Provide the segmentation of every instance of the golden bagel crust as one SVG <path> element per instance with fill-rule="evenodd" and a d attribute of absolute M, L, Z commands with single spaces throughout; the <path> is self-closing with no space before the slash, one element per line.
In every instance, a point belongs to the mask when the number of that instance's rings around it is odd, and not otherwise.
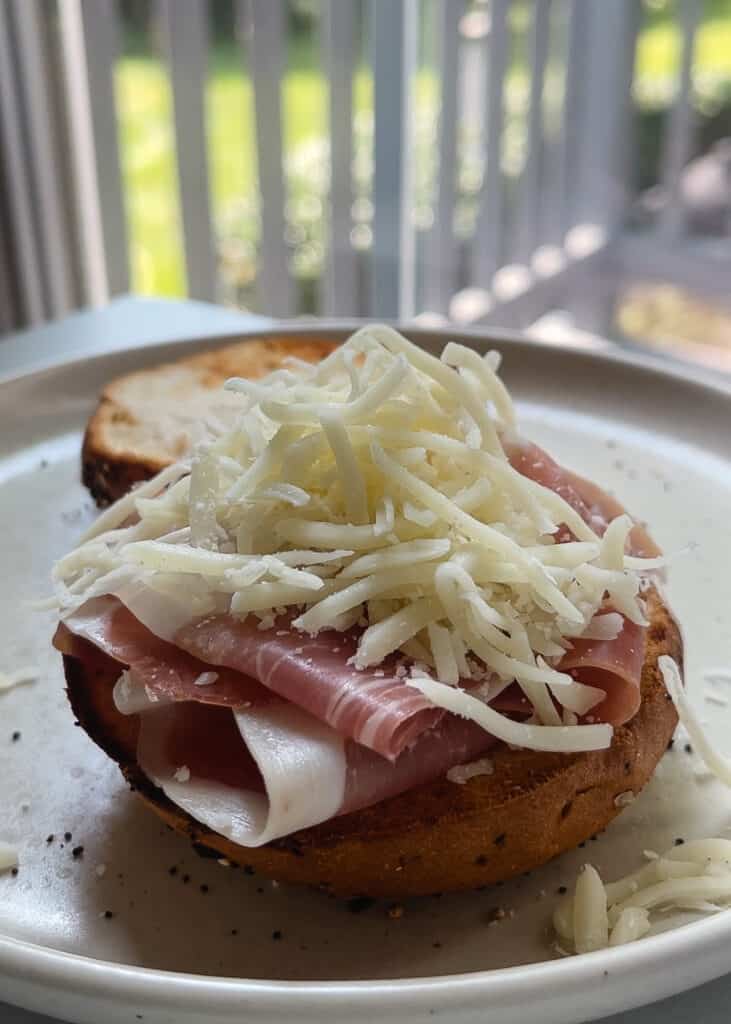
<path fill-rule="evenodd" d="M 657 663 L 659 655 L 670 654 L 682 667 L 682 641 L 678 626 L 656 589 L 647 592 L 649 626 L 646 658 L 642 676 L 642 704 L 636 717 L 616 731 L 609 750 L 571 755 L 551 754 L 501 748 L 494 753 L 494 774 L 475 777 L 462 786 L 440 779 L 371 807 L 298 832 L 259 848 L 241 848 L 193 820 L 147 779 L 136 762 L 137 717 L 124 718 L 115 710 L 110 693 L 120 666 L 78 640 L 83 657 L 64 655 L 68 697 L 79 722 L 98 745 L 117 762 L 126 778 L 144 800 L 167 824 L 190 838 L 199 852 L 219 856 L 278 880 L 313 885 L 337 894 L 395 898 L 471 888 L 503 880 L 536 867 L 603 830 L 621 809 L 620 793 L 638 793 L 651 776 L 675 729 L 678 718 L 661 678 Z"/>
<path fill-rule="evenodd" d="M 286 357 L 291 356 L 311 362 L 319 361 L 337 345 L 329 340 L 285 335 L 274 338 L 258 339 L 254 338 L 117 378 L 105 386 L 96 409 L 88 422 L 82 447 L 82 480 L 100 506 L 108 504 L 125 494 L 133 484 L 146 480 L 183 455 L 190 445 L 192 430 L 203 418 L 214 400 L 232 405 L 235 400 L 219 390 L 228 377 L 241 376 L 256 379 L 282 366 Z"/>

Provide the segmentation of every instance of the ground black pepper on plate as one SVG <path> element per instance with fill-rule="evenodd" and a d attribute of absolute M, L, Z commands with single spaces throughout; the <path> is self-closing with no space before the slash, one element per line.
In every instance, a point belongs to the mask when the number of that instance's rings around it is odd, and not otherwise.
<path fill-rule="evenodd" d="M 16 742 L 20 740 L 22 735 L 20 731 L 16 730 L 12 734 L 11 738 L 12 742 Z"/>
<path fill-rule="evenodd" d="M 168 870 L 169 875 L 174 876 L 177 874 L 178 870 L 177 866 L 173 865 Z"/>
<path fill-rule="evenodd" d="M 50 845 L 50 844 L 54 842 L 54 834 L 49 834 L 46 838 L 46 843 Z"/>
<path fill-rule="evenodd" d="M 75 859 L 79 859 L 83 857 L 84 851 L 84 845 L 77 845 L 72 850 L 72 857 Z"/>
<path fill-rule="evenodd" d="M 568 888 L 564 885 L 560 885 L 562 886 L 559 886 L 557 892 L 561 895 L 566 894 Z"/>
<path fill-rule="evenodd" d="M 205 894 L 209 892 L 209 887 L 207 884 L 204 883 L 199 886 L 201 893 Z"/>
<path fill-rule="evenodd" d="M 109 910 L 105 910 L 104 913 L 104 918 L 106 919 L 110 919 L 114 917 L 113 912 Z"/>
<path fill-rule="evenodd" d="M 72 839 L 72 834 L 69 830 L 64 833 L 64 838 L 66 842 L 70 842 Z"/>
<path fill-rule="evenodd" d="M 182 880 L 184 884 L 188 884 L 190 881 L 190 876 L 189 874 L 185 874 L 182 876 Z"/>
<path fill-rule="evenodd" d="M 272 932 L 272 940 L 277 941 L 281 940 L 283 936 L 281 930 L 278 929 Z"/>
<path fill-rule="evenodd" d="M 692 747 L 690 743 L 686 743 L 684 746 L 684 751 L 689 754 L 693 753 L 692 752 Z"/>

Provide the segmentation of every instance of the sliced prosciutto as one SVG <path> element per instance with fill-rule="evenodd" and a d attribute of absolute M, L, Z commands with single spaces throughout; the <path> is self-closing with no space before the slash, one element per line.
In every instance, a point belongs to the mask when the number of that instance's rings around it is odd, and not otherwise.
<path fill-rule="evenodd" d="M 560 660 L 559 669 L 567 672 L 580 682 L 602 689 L 607 693 L 605 699 L 591 710 L 592 719 L 617 726 L 629 721 L 639 710 L 641 698 L 640 684 L 645 655 L 647 630 L 623 617 L 621 630 L 615 638 L 602 640 L 580 639 L 572 640 L 572 649 Z"/>
<path fill-rule="evenodd" d="M 212 673 L 210 667 L 174 645 L 160 639 L 138 621 L 120 601 L 112 597 L 101 597 L 88 601 L 61 624 L 54 639 L 55 646 L 64 653 L 78 653 L 71 643 L 74 636 L 88 641 L 111 658 L 128 668 L 131 676 L 143 686 L 151 699 L 157 701 L 190 700 L 235 707 L 247 704 L 262 704 L 271 701 L 271 693 L 254 680 L 237 672 L 221 668 Z"/>
<path fill-rule="evenodd" d="M 391 658 L 375 669 L 359 670 L 351 663 L 356 651 L 357 637 L 353 632 L 322 631 L 314 639 L 291 628 L 284 617 L 270 629 L 261 631 L 256 620 L 250 617 L 243 621 L 229 616 L 216 616 L 206 618 L 183 628 L 176 634 L 175 643 L 201 661 L 213 666 L 225 666 L 254 677 L 264 686 L 307 711 L 339 732 L 387 758 L 394 759 L 421 734 L 436 724 L 442 713 L 397 674 L 396 659 Z"/>
<path fill-rule="evenodd" d="M 504 446 L 512 466 L 524 476 L 548 488 L 561 496 L 599 536 L 603 535 L 609 523 L 618 516 L 625 514 L 625 509 L 617 500 L 595 484 L 561 466 L 546 452 L 534 443 L 521 440 L 505 440 Z M 630 553 L 639 557 L 654 557 L 661 554 L 661 550 L 652 539 L 643 525 L 636 523 L 630 534 L 629 541 Z"/>
<path fill-rule="evenodd" d="M 392 763 L 352 741 L 290 703 L 282 701 L 263 707 L 233 711 L 188 702 L 153 708 L 142 714 L 138 754 L 139 767 L 176 803 L 195 818 L 240 845 L 254 847 L 349 812 L 359 810 L 444 776 L 449 768 L 484 755 L 497 742 L 477 724 L 447 714 L 438 727 L 425 733 Z"/>

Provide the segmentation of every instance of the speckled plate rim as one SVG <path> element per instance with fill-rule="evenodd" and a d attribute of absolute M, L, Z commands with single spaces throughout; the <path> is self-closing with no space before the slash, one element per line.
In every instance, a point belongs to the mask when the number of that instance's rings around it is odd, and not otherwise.
<path fill-rule="evenodd" d="M 3 997 L 40 1012 L 67 1012 L 71 1001 L 75 1020 L 93 1020 L 103 1007 L 175 1012 L 176 1020 L 239 1021 L 244 1007 L 257 1020 L 276 1020 L 294 1015 L 301 1021 L 339 1020 L 345 1011 L 352 1022 L 378 1019 L 411 1022 L 449 1011 L 451 1021 L 481 1019 L 488 1009 L 502 1022 L 524 1021 L 530 1011 L 540 1012 L 542 1022 L 577 1022 L 631 1008 L 674 994 L 717 977 L 731 970 L 731 912 L 727 911 L 702 921 L 691 923 L 634 944 L 561 960 L 460 975 L 380 981 L 326 982 L 261 981 L 197 975 L 109 963 L 0 936 L 0 974 Z"/>
<path fill-rule="evenodd" d="M 451 1021 L 495 1020 L 518 1023 L 531 1011 L 540 1012 L 544 1024 L 576 1022 L 638 1006 L 692 987 L 731 971 L 731 911 L 688 924 L 632 945 L 563 960 L 464 974 L 380 981 L 326 982 L 265 981 L 178 973 L 101 961 L 0 935 L 0 992 L 3 998 L 28 1008 L 81 1021 L 96 1021 L 103 1012 L 109 1021 L 128 1020 L 133 1007 L 144 1009 L 146 1021 L 175 1012 L 175 1021 L 231 1021 L 243 1019 L 272 1021 L 294 1017 L 303 1021 L 339 1020 L 343 1014 L 355 1022 L 377 1018 L 408 1023 L 448 1013 Z M 689 389 L 688 398 L 725 399 L 731 418 L 731 382 L 710 378 L 705 371 L 652 356 L 619 350 L 586 351 L 530 341 L 513 332 L 412 327 L 405 328 L 413 339 L 430 346 L 447 337 L 482 347 L 485 343 L 515 346 L 516 355 L 539 351 L 589 364 L 608 364 L 638 372 L 657 386 L 672 380 Z M 51 348 L 47 359 L 0 376 L 0 389 L 73 370 L 75 366 L 108 371 L 110 376 L 183 355 L 192 344 L 203 350 L 245 339 L 285 334 L 342 338 L 360 324 L 356 321 L 301 324 L 270 323 L 245 330 L 65 359 Z"/>

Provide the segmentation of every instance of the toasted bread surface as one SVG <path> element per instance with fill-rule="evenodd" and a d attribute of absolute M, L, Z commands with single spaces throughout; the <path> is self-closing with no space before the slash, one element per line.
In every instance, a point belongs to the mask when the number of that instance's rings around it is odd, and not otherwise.
<path fill-rule="evenodd" d="M 239 400 L 234 396 L 220 387 L 228 378 L 237 376 L 256 379 L 282 366 L 288 356 L 311 362 L 319 361 L 337 346 L 329 340 L 289 335 L 285 333 L 274 338 L 250 339 L 114 379 L 104 388 L 98 404 L 87 425 L 82 450 L 82 479 L 99 505 L 109 504 L 127 492 L 132 485 L 151 477 L 184 454 L 196 440 L 200 425 L 208 417 L 224 422 Z"/>
<path fill-rule="evenodd" d="M 317 886 L 336 894 L 404 898 L 408 896 L 471 888 L 500 881 L 534 868 L 604 829 L 628 799 L 645 785 L 668 744 L 677 723 L 676 712 L 662 681 L 657 662 L 666 653 L 682 664 L 682 641 L 677 623 L 656 589 L 647 592 L 649 626 L 640 711 L 630 722 L 616 730 L 610 749 L 572 755 L 539 753 L 502 747 L 494 753 L 494 772 L 458 785 L 443 778 L 350 815 L 345 815 L 258 848 L 242 848 L 199 824 L 174 804 L 143 774 L 136 762 L 137 718 L 119 715 L 110 695 L 120 667 L 91 647 L 81 657 L 64 655 L 68 696 L 78 720 L 95 742 L 114 760 L 147 805 L 168 824 L 191 839 L 197 849 L 277 879 Z"/>

